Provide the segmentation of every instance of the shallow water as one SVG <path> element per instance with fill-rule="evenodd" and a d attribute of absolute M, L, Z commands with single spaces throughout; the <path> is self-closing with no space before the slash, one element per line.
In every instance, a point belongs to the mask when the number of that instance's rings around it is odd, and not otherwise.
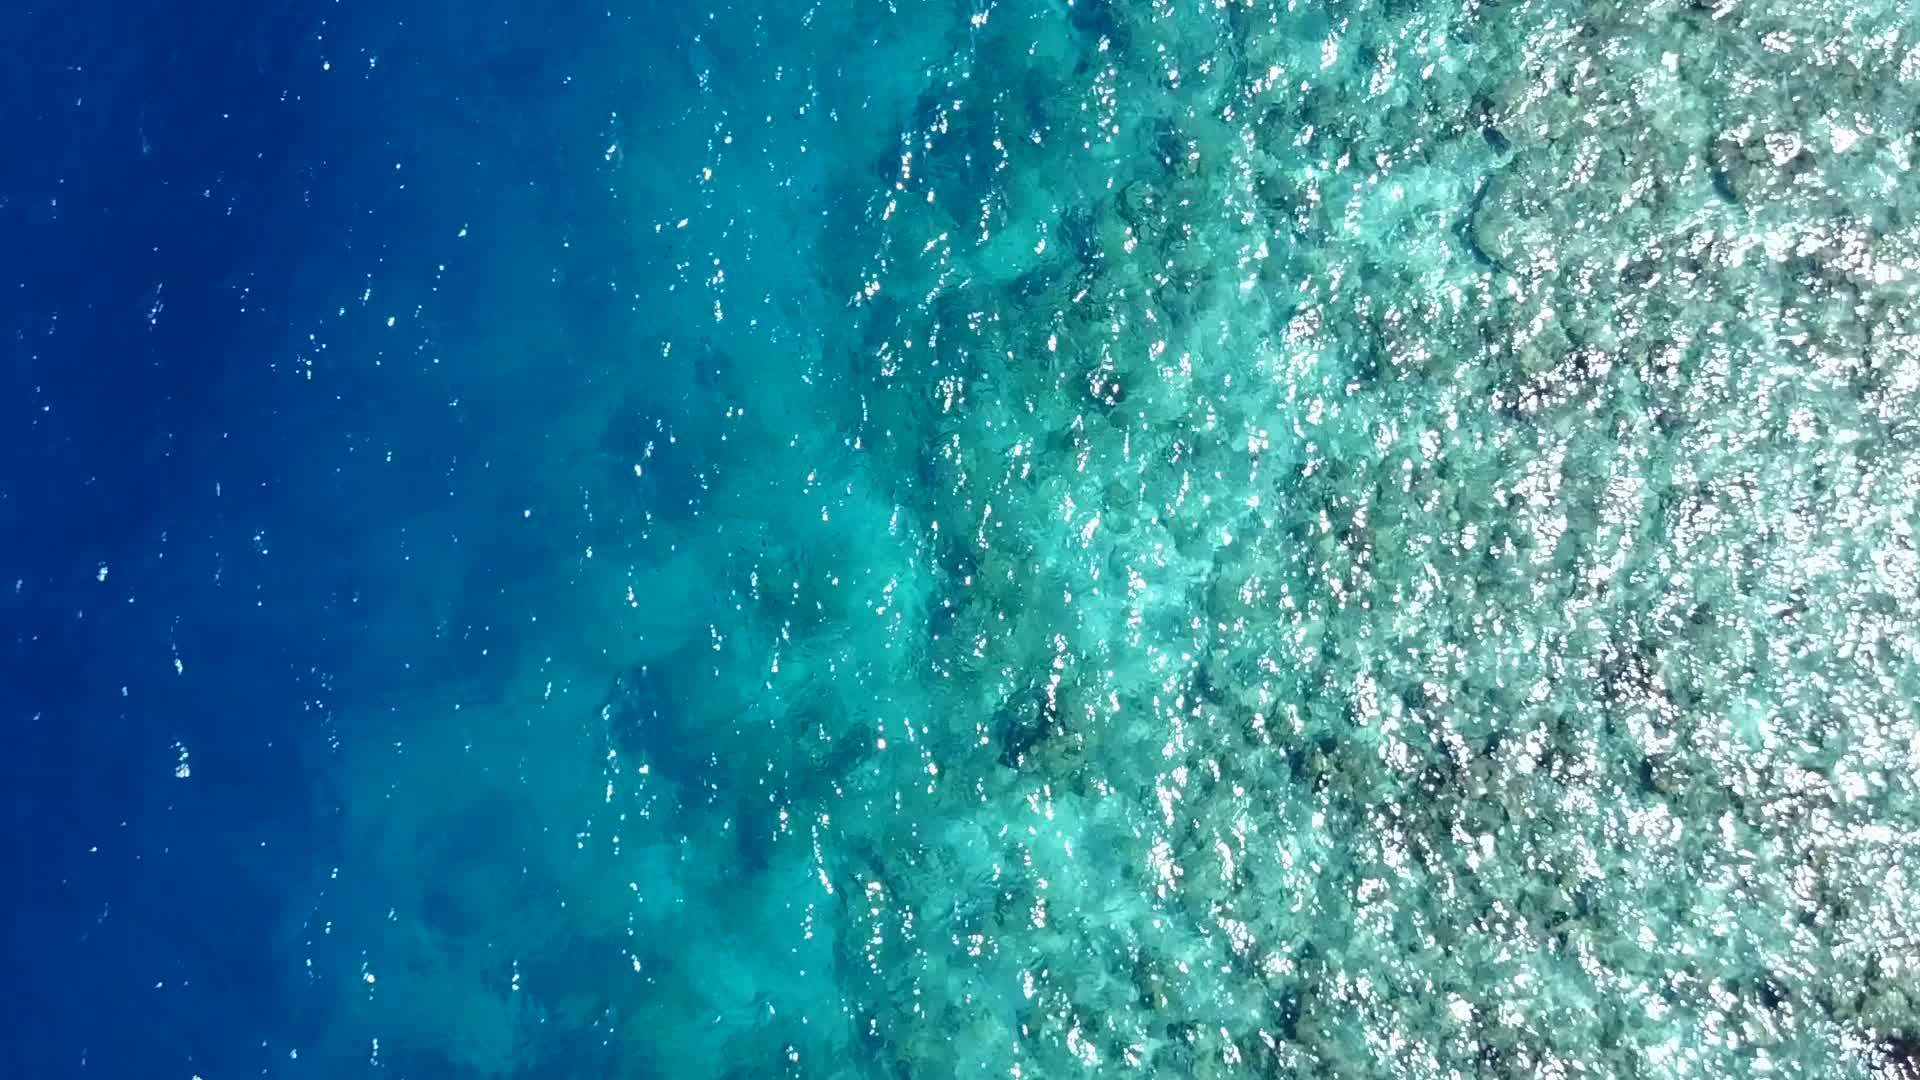
<path fill-rule="evenodd" d="M 1897 1076 L 1920 1065 L 1920 566 L 1913 508 L 1920 497 L 1920 26 L 1901 4 L 945 1 L 627 11 L 490 3 L 238 11 L 197 22 L 29 13 L 3 29 L 38 58 L 4 84 L 38 153 L 0 183 L 13 409 L 4 474 L 17 892 L 11 955 L 33 997 L 13 1044 L 38 1075 L 507 1076 Z"/>

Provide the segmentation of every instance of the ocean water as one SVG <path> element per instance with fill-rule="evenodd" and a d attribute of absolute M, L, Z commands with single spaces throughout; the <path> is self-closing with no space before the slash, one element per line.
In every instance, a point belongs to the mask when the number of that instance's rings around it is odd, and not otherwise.
<path fill-rule="evenodd" d="M 177 1078 L 1575 1077 L 1920 1076 L 1920 27 L 1909 5 L 1798 0 L 847 0 L 841 4 L 321 3 L 140 7 L 87 1 L 1 13 L 0 151 L 0 719 L 7 734 L 0 1076 Z"/>

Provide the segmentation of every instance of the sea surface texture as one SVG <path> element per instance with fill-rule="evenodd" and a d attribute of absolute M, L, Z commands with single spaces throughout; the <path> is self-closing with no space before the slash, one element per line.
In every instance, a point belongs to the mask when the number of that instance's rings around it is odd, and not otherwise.
<path fill-rule="evenodd" d="M 1920 1059 L 1920 13 L 1895 0 L 596 0 L 371 0 L 137 5 L 25 0 L 0 13 L 0 617 L 2 1074 L 24 1077 L 496 1080 L 500 1078 L 1912 1078 Z"/>

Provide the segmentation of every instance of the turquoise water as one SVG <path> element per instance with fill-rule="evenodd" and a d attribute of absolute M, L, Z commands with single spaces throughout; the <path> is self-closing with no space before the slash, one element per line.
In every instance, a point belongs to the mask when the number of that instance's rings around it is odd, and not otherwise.
<path fill-rule="evenodd" d="M 1920 22 L 1907 7 L 1782 1 L 861 0 L 668 12 L 366 11 L 303 40 L 310 95 L 353 95 L 354 111 L 310 147 L 357 146 L 309 187 L 355 208 L 328 256 L 297 272 L 270 390 L 288 449 L 269 528 L 223 558 L 277 568 L 262 596 L 330 619 L 297 721 L 318 835 L 285 874 L 261 1067 L 273 1075 L 455 1077 L 1903 1076 L 1920 1064 L 1920 175 Z"/>
<path fill-rule="evenodd" d="M 509 485 L 528 504 L 517 603 L 449 583 L 445 596 L 527 625 L 408 753 L 365 744 L 348 758 L 345 813 L 365 830 L 343 873 L 385 885 L 338 907 L 330 976 L 383 1054 L 441 1053 L 478 1075 L 513 1073 L 556 1045 L 595 1045 L 609 1075 L 1370 1075 L 1843 1073 L 1913 1025 L 1916 680 L 1914 202 L 1915 36 L 1904 15 L 1745 6 L 1351 5 L 1013 4 L 812 9 L 693 24 L 673 49 L 687 81 L 653 127 L 609 117 L 597 177 L 632 208 L 633 283 L 612 284 L 631 345 L 601 390 L 541 404 L 548 465 Z"/>

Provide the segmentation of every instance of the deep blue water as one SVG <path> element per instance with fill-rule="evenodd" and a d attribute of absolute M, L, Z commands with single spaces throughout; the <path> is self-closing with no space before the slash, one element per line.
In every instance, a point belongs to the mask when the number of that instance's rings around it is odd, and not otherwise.
<path fill-rule="evenodd" d="M 0 1077 L 334 1077 L 1529 1076 L 1574 1060 L 1598 1075 L 1896 1076 L 1919 1056 L 1920 576 L 1911 517 L 1920 469 L 1918 26 L 1897 4 L 1836 18 L 1818 4 L 1662 5 L 903 0 L 684 7 L 515 0 L 140 6 L 84 2 L 0 12 L 0 761 Z"/>
<path fill-rule="evenodd" d="M 293 252 L 332 262 L 344 256 L 327 236 L 353 218 L 347 207 L 302 199 L 331 140 L 289 131 L 327 123 L 328 109 L 312 97 L 313 18 L 291 11 L 209 8 L 188 14 L 82 4 L 9 11 L 2 32 L 13 57 L 3 95 L 16 135 L 4 169 L 5 326 L 4 401 L 5 721 L 15 774 L 6 791 L 9 904 L 4 966 L 12 975 L 6 1039 L 14 1075 L 175 1074 L 254 1067 L 290 1018 L 267 944 L 330 841 L 307 790 L 316 731 L 310 704 L 347 627 L 327 595 L 342 584 L 337 560 L 276 564 L 249 557 L 254 531 L 293 520 L 286 464 L 318 423 L 282 393 L 267 361 L 287 348 L 290 314 L 313 297 Z M 218 770 L 219 782 L 187 785 L 165 766 L 175 742 L 192 747 L 190 766 Z"/>
<path fill-rule="evenodd" d="M 433 379 L 421 357 L 460 342 L 459 330 L 416 332 L 399 344 L 333 330 L 330 316 L 362 286 L 423 302 L 439 283 L 435 320 L 456 325 L 488 304 L 487 290 L 516 288 L 486 256 L 440 274 L 421 255 L 430 237 L 441 247 L 464 223 L 495 228 L 516 211 L 579 221 L 590 238 L 609 215 L 548 159 L 556 133 L 546 95 L 568 94 L 555 73 L 595 15 L 565 6 L 198 5 L 182 10 L 84 3 L 10 10 L 0 22 L 10 63 L 1 95 L 14 134 L 0 177 L 0 247 L 6 254 L 0 558 L 5 566 L 4 711 L 12 775 L 6 789 L 8 1075 L 238 1075 L 289 1069 L 289 1054 L 324 1023 L 325 1002 L 302 996 L 287 937 L 338 857 L 324 761 L 336 739 L 334 671 L 368 639 L 363 595 L 383 580 L 354 535 L 368 524 L 452 501 L 461 465 L 498 450 L 444 403 L 461 394 L 459 376 Z M 332 345 L 356 355 L 309 382 L 314 352 Z M 372 468 L 377 453 L 412 455 L 405 471 Z M 431 625 L 396 630 L 431 642 Z"/>

